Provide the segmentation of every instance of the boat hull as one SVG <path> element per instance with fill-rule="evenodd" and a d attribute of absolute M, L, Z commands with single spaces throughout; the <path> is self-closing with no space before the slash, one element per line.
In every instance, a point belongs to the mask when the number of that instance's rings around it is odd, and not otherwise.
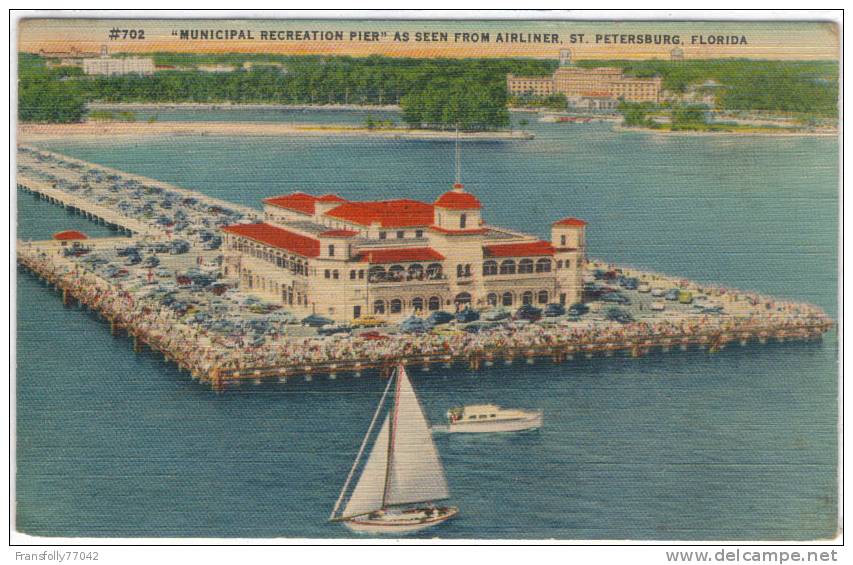
<path fill-rule="evenodd" d="M 447 426 L 446 433 L 481 433 L 514 432 L 532 430 L 541 428 L 543 421 L 543 415 L 540 411 L 539 413 L 532 413 L 524 417 L 502 420 L 463 421 L 452 423 Z"/>
<path fill-rule="evenodd" d="M 401 515 L 380 517 L 382 518 L 357 517 L 342 522 L 351 531 L 362 534 L 377 535 L 399 536 L 417 532 L 437 525 L 447 521 L 458 513 L 458 509 L 452 508 L 445 513 L 428 518 L 422 513 L 409 516 Z"/>

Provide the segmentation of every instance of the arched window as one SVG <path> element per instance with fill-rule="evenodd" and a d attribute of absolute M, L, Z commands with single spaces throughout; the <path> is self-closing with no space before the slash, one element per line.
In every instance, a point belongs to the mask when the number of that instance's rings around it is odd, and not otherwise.
<path fill-rule="evenodd" d="M 408 270 L 409 278 L 415 280 L 422 280 L 424 276 L 424 267 L 420 264 L 416 263 L 409 266 Z"/>
<path fill-rule="evenodd" d="M 505 274 L 516 274 L 516 265 L 515 261 L 510 259 L 511 260 L 504 260 L 500 265 L 500 274 L 504 275 Z"/>
<path fill-rule="evenodd" d="M 405 269 L 402 265 L 392 265 L 388 270 L 388 278 L 393 281 L 398 281 L 404 279 L 404 275 Z"/>
<path fill-rule="evenodd" d="M 383 300 L 377 300 L 374 302 L 373 313 L 376 314 L 380 314 L 380 315 L 385 313 L 385 304 Z"/>
<path fill-rule="evenodd" d="M 498 267 L 497 262 L 490 260 L 483 263 L 483 276 L 496 275 L 498 272 Z"/>
<path fill-rule="evenodd" d="M 428 308 L 430 311 L 434 311 L 439 310 L 441 305 L 441 299 L 437 296 L 429 297 Z"/>
<path fill-rule="evenodd" d="M 519 261 L 518 268 L 518 273 L 534 273 L 534 264 L 532 259 L 523 259 Z"/>
<path fill-rule="evenodd" d="M 424 302 L 423 298 L 419 297 L 416 297 L 412 299 L 412 309 L 415 311 L 423 311 L 424 307 Z"/>
<path fill-rule="evenodd" d="M 387 278 L 385 269 L 381 266 L 372 266 L 368 271 L 368 282 L 379 282 L 383 281 Z"/>
<path fill-rule="evenodd" d="M 498 297 L 496 293 L 489 293 L 487 296 L 487 302 L 489 306 L 497 306 L 498 301 Z"/>
<path fill-rule="evenodd" d="M 398 299 L 391 299 L 389 306 L 389 310 L 391 314 L 396 314 L 402 312 L 402 300 Z"/>
<path fill-rule="evenodd" d="M 533 292 L 531 291 L 525 291 L 522 295 L 522 302 L 524 305 L 528 305 L 532 304 L 533 300 Z"/>
<path fill-rule="evenodd" d="M 551 272 L 552 267 L 552 263 L 551 259 L 546 258 L 542 258 L 537 261 L 536 266 L 536 273 L 547 272 Z"/>
<path fill-rule="evenodd" d="M 471 300 L 471 295 L 465 291 L 461 293 L 457 294 L 454 300 L 454 304 L 470 304 Z"/>
<path fill-rule="evenodd" d="M 510 292 L 505 292 L 502 296 L 502 305 L 505 306 L 512 306 L 513 304 L 513 294 Z"/>
<path fill-rule="evenodd" d="M 438 279 L 442 278 L 442 274 L 443 272 L 441 263 L 434 263 L 427 266 L 426 274 L 428 279 Z"/>
<path fill-rule="evenodd" d="M 549 294 L 547 290 L 541 290 L 540 292 L 539 290 L 537 297 L 539 305 L 540 304 L 547 304 L 548 302 Z"/>
<path fill-rule="evenodd" d="M 460 229 L 464 229 L 466 228 L 467 220 L 467 215 L 463 212 L 460 217 Z"/>

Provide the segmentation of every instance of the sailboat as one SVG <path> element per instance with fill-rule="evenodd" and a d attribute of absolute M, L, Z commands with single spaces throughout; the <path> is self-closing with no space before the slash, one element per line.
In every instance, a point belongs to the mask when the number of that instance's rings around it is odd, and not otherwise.
<path fill-rule="evenodd" d="M 330 521 L 342 523 L 352 531 L 361 533 L 399 535 L 415 532 L 447 521 L 459 512 L 456 507 L 436 506 L 435 502 L 449 498 L 449 492 L 442 465 L 426 419 L 402 363 L 389 380 L 352 467 L 330 517 Z M 351 491 L 350 487 L 369 442 L 373 443 L 370 452 Z M 371 442 L 373 431 L 383 411 L 386 415 L 379 431 Z"/>

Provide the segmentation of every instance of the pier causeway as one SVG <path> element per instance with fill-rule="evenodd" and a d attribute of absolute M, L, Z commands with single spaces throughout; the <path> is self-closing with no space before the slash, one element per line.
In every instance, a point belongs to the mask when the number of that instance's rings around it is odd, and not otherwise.
<path fill-rule="evenodd" d="M 289 336 L 287 331 L 261 346 L 247 343 L 241 338 L 217 334 L 192 323 L 188 315 L 177 314 L 149 297 L 143 282 L 109 278 L 86 265 L 82 258 L 66 255 L 68 247 L 59 241 L 17 242 L 18 266 L 55 290 L 69 307 L 76 305 L 97 312 L 110 327 L 111 333 L 129 336 L 134 352 L 151 349 L 217 392 L 245 383 L 284 382 L 297 378 L 310 380 L 316 376 L 373 373 L 386 377 L 398 362 L 418 370 L 458 366 L 477 371 L 495 365 L 534 363 L 545 359 L 560 364 L 574 359 L 618 355 L 640 358 L 650 353 L 701 349 L 712 355 L 734 344 L 819 340 L 835 323 L 814 306 L 776 302 L 764 296 L 728 293 L 733 314 L 708 318 L 697 313 L 675 319 L 650 318 L 623 327 L 615 322 L 551 328 L 535 325 L 526 328 L 500 330 L 493 338 L 474 335 L 449 337 L 390 334 L 383 342 L 371 342 L 357 335 L 346 337 Z M 23 152 L 28 156 L 17 178 L 18 188 L 131 236 L 85 240 L 90 250 L 107 252 L 136 242 L 167 242 L 174 236 L 152 220 L 131 216 L 106 203 L 88 198 L 77 187 L 83 171 L 101 170 L 123 186 L 169 191 L 196 202 L 247 219 L 257 219 L 261 212 L 164 183 L 28 146 L 19 146 L 19 163 Z M 200 262 L 212 255 L 197 254 Z"/>

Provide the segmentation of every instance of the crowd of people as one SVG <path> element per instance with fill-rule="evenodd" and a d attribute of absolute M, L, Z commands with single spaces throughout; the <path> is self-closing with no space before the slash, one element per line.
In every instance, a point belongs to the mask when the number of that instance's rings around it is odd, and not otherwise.
<path fill-rule="evenodd" d="M 427 356 L 465 357 L 480 354 L 500 354 L 571 345 L 582 347 L 587 344 L 615 344 L 665 338 L 677 339 L 710 335 L 726 334 L 736 340 L 739 332 L 793 332 L 827 325 L 830 321 L 820 308 L 800 303 L 780 302 L 753 294 L 739 295 L 730 294 L 731 300 L 743 301 L 749 308 L 736 315 L 714 316 L 696 314 L 675 318 L 651 318 L 626 324 L 594 319 L 554 324 L 507 324 L 477 333 L 415 334 L 291 337 L 286 334 L 267 335 L 260 343 L 245 332 L 238 330 L 223 334 L 193 323 L 186 317 L 141 296 L 82 268 L 78 262 L 35 246 L 24 246 L 18 254 L 30 268 L 54 280 L 91 308 L 98 311 L 180 362 L 186 367 L 201 374 L 208 374 L 214 369 L 246 370 L 275 367 L 298 371 L 307 366 L 332 363 L 376 362 L 388 359 Z"/>

